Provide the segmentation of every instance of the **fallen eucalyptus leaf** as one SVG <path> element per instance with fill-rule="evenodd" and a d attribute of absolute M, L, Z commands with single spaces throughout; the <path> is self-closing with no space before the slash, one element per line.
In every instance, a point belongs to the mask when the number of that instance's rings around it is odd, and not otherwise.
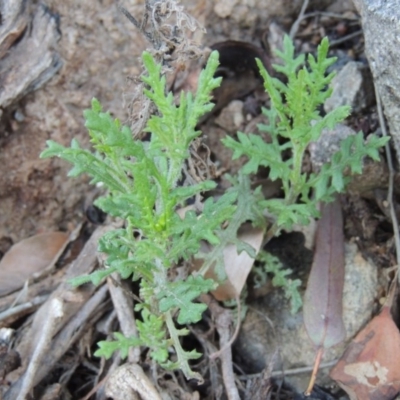
<path fill-rule="evenodd" d="M 340 202 L 337 197 L 334 202 L 322 205 L 321 218 L 318 223 L 314 257 L 305 295 L 303 308 L 305 329 L 316 348 L 316 355 L 309 385 L 305 392 L 306 397 L 311 394 L 315 381 L 324 350 L 338 344 L 345 339 L 346 334 L 342 317 L 343 310 L 342 303 L 345 267 L 344 249 L 343 218 Z"/>
<path fill-rule="evenodd" d="M 22 287 L 26 281 L 34 275 L 47 267 L 51 262 L 65 243 L 68 242 L 69 234 L 64 232 L 49 232 L 36 235 L 21 241 L 12 246 L 0 261 L 0 296 L 8 294 Z"/>
<path fill-rule="evenodd" d="M 337 198 L 334 202 L 324 205 L 322 209 L 322 216 L 318 223 L 315 253 L 304 299 L 304 322 L 308 335 L 317 348 L 328 348 L 341 342 L 345 337 L 345 331 L 342 319 L 342 299 L 344 280 L 344 249 L 343 220 L 340 202 Z"/>

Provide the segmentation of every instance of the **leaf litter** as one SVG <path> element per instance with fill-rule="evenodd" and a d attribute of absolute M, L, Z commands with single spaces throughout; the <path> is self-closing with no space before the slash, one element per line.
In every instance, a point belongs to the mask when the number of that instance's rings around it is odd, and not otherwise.
<path fill-rule="evenodd" d="M 26 390 L 29 386 L 34 387 L 38 381 L 48 373 L 62 355 L 72 348 L 70 344 L 79 338 L 86 337 L 82 333 L 86 330 L 89 335 L 93 323 L 100 320 L 101 315 L 106 315 L 105 311 L 109 309 L 109 304 L 104 303 L 105 290 L 104 286 L 96 291 L 92 288 L 85 287 L 80 289 L 72 289 L 65 284 L 65 276 L 59 283 L 59 288 L 37 314 L 29 323 L 31 327 L 26 328 L 17 335 L 17 348 L 23 356 L 25 366 L 28 358 L 33 357 L 30 368 L 18 379 L 17 373 L 8 377 L 8 382 L 15 383 L 14 392 L 10 392 L 6 398 L 11 398 L 11 393 L 16 394 L 15 388 Z M 82 253 L 73 265 L 68 266 L 68 278 L 80 273 L 87 272 L 97 264 L 97 258 L 95 242 L 98 233 L 96 231 Z M 249 269 L 254 260 L 250 258 L 244 261 L 247 270 L 238 278 L 232 278 L 234 290 L 229 296 L 224 292 L 222 296 L 233 297 L 241 292 Z M 241 261 L 234 258 L 237 249 L 233 246 L 226 249 L 227 259 L 232 258 L 231 264 L 240 270 Z M 391 317 L 386 314 L 384 326 L 389 326 L 389 330 L 394 334 Z M 39 338 L 43 333 L 43 340 L 37 339 L 37 344 L 36 350 L 32 348 L 32 343 L 27 343 L 33 336 Z M 317 344 L 324 346 L 328 344 L 323 338 L 325 334 L 318 336 Z M 108 321 L 101 321 L 106 327 L 113 320 L 110 313 Z M 85 358 L 84 351 L 75 349 L 80 358 Z M 94 293 L 98 294 L 89 305 L 90 297 Z M 180 394 L 182 399 L 186 393 L 188 399 L 189 391 Z M 332 334 L 327 336 L 336 338 L 341 335 Z M 322 324 L 323 330 L 328 331 L 326 324 Z M 113 299 L 115 308 L 118 308 L 117 301 Z M 79 360 L 75 360 L 75 366 L 79 364 Z M 265 376 L 265 380 L 269 380 L 269 376 Z M 117 392 L 116 398 L 122 394 Z M 203 333 L 200 329 L 196 334 Z M 140 370 L 135 376 L 140 376 Z M 257 248 L 257 241 L 253 247 Z M 118 316 L 120 321 L 124 317 Z M 104 332 L 111 332 L 106 328 Z"/>
<path fill-rule="evenodd" d="M 371 320 L 363 330 L 357 334 L 348 347 L 342 357 L 331 371 L 330 375 L 348 394 L 351 400 L 392 400 L 400 390 L 400 332 L 391 315 L 391 310 L 397 289 L 397 280 L 395 280 L 386 303 L 379 314 Z"/>
<path fill-rule="evenodd" d="M 24 283 L 48 267 L 55 257 L 59 255 L 60 250 L 64 249 L 70 234 L 63 232 L 49 232 L 39 234 L 25 239 L 13 245 L 0 261 L 0 296 L 6 295 L 22 287 Z"/>
<path fill-rule="evenodd" d="M 341 205 L 338 197 L 334 202 L 323 205 L 317 231 L 314 258 L 304 298 L 304 323 L 310 338 L 316 347 L 317 353 L 313 375 L 306 393 L 311 393 L 316 372 L 324 350 L 341 342 L 346 335 L 342 317 L 342 302 L 345 271 L 343 221 Z"/>

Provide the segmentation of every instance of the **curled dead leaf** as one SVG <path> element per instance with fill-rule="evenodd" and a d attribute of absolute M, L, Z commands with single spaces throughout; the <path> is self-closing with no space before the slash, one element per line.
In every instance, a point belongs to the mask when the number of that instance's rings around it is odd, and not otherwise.
<path fill-rule="evenodd" d="M 225 270 L 227 277 L 226 281 L 219 285 L 217 289 L 211 292 L 218 301 L 224 301 L 234 299 L 239 296 L 243 288 L 254 263 L 255 259 L 251 257 L 245 250 L 239 253 L 236 245 L 230 244 L 225 247 L 223 253 Z M 262 229 L 253 227 L 249 224 L 245 224 L 239 229 L 238 236 L 239 240 L 249 245 L 254 249 L 256 254 L 259 252 L 262 244 L 264 233 Z M 203 262 L 200 258 L 193 261 L 195 269 L 200 269 Z M 206 278 L 211 278 L 216 279 L 215 274 L 211 268 L 206 274 Z M 210 251 L 210 247 L 203 246 L 202 252 Z"/>

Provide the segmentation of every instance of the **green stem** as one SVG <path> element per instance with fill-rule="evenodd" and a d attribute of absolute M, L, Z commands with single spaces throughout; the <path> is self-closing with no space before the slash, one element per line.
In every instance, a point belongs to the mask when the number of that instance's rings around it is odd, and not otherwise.
<path fill-rule="evenodd" d="M 170 310 L 165 315 L 167 327 L 175 349 L 179 365 L 179 367 L 182 371 L 187 379 L 196 379 L 200 381 L 204 381 L 201 375 L 191 370 L 185 352 L 182 347 L 180 343 L 178 330 L 176 329 Z"/>
<path fill-rule="evenodd" d="M 301 192 L 301 173 L 302 165 L 304 150 L 305 150 L 304 146 L 299 145 L 293 142 L 293 155 L 294 159 L 293 166 L 293 173 L 291 181 L 293 183 L 291 188 L 291 192 L 289 196 L 288 201 L 286 204 L 290 204 L 296 200 L 298 196 Z"/>
<path fill-rule="evenodd" d="M 291 180 L 292 184 L 290 188 L 289 192 L 284 200 L 285 205 L 289 206 L 295 203 L 302 190 L 301 183 L 301 173 L 304 150 L 306 150 L 294 142 L 293 144 L 293 167 L 291 176 Z M 263 247 L 275 236 L 279 234 L 282 227 L 275 221 L 272 226 L 268 229 L 265 235 L 262 246 Z"/>

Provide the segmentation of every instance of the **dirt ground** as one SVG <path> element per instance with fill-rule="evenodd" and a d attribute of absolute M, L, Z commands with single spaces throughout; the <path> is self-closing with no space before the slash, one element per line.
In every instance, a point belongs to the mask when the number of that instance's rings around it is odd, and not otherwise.
<path fill-rule="evenodd" d="M 61 34 L 56 49 L 62 61 L 61 69 L 47 82 L 39 88 L 3 109 L 0 119 L 0 257 L 21 240 L 40 233 L 56 231 L 71 232 L 84 225 L 77 235 L 80 240 L 61 263 L 55 276 L 54 286 L 35 290 L 37 294 L 52 291 L 63 278 L 62 267 L 77 256 L 102 217 L 96 214 L 93 218 L 91 205 L 99 190 L 90 186 L 88 177 L 66 178 L 70 166 L 58 159 L 38 159 L 49 138 L 67 146 L 74 137 L 85 147 L 89 144 L 82 113 L 90 104 L 92 97 L 99 99 L 105 109 L 124 123 L 131 124 L 129 105 L 135 90 L 135 78 L 141 71 L 140 55 L 148 45 L 142 35 L 122 14 L 113 0 L 83 2 L 76 0 L 46 0 L 46 5 L 52 13 L 59 16 L 58 27 Z M 301 9 L 302 1 L 283 2 L 248 0 L 202 1 L 184 0 L 180 4 L 206 28 L 206 32 L 196 32 L 196 38 L 204 46 L 211 46 L 218 42 L 237 40 L 250 43 L 260 49 L 266 41 L 271 49 L 279 46 L 284 31 L 289 31 Z M 390 220 L 383 210 L 382 202 L 387 186 L 388 172 L 384 162 L 376 166 L 369 166 L 343 200 L 346 239 L 356 245 L 356 255 L 372 260 L 378 269 L 396 264 Z M 242 77 L 233 67 L 233 84 L 228 82 L 223 93 L 219 112 L 210 117 L 201 125 L 213 157 L 221 171 L 235 173 L 241 162 L 232 162 L 231 155 L 220 143 L 220 139 L 228 134 L 234 135 L 236 131 L 255 132 L 257 123 L 262 121 L 260 106 L 266 100 L 256 78 Z M 79 345 L 71 346 L 57 365 L 58 370 L 54 377 L 41 378 L 40 393 L 41 399 L 64 398 L 84 398 L 93 388 L 93 377 L 103 367 L 92 361 L 84 361 L 85 348 L 89 348 L 94 338 L 87 332 L 80 337 Z M 360 25 L 350 1 L 325 1 L 309 5 L 308 12 L 316 12 L 303 22 L 298 29 L 297 46 L 304 51 L 314 51 L 321 38 L 327 34 L 332 42 L 360 29 Z M 289 233 L 281 239 L 271 243 L 271 251 L 285 258 L 302 259 L 304 264 L 299 267 L 299 275 L 307 274 L 313 255 L 301 240 Z M 227 399 L 218 377 L 217 392 L 212 395 L 203 387 L 195 394 L 195 386 L 182 382 L 181 376 L 169 386 L 169 399 Z M 334 47 L 332 52 L 342 59 L 365 60 L 362 36 L 357 36 Z M 266 367 L 265 362 L 259 365 L 242 349 L 248 347 L 246 340 L 258 340 L 242 337 L 237 347 L 236 368 L 244 374 L 259 373 Z M 362 129 L 366 135 L 377 129 L 376 107 L 372 105 L 352 116 L 348 123 L 355 129 Z M 276 396 L 252 398 L 296 399 L 296 389 L 287 384 Z M 123 4 L 131 14 L 140 18 L 143 11 L 143 1 L 133 0 Z M 18 340 L 23 341 L 23 331 L 30 322 L 26 315 L 8 325 L 19 330 Z M 330 395 L 327 386 L 318 399 L 347 399 L 336 386 Z M 383 191 L 382 198 L 365 186 L 365 180 L 377 182 L 376 187 Z M 237 82 L 244 78 L 244 87 L 255 85 L 250 92 L 241 92 Z M 48 388 L 59 382 L 63 388 L 51 395 Z M 34 0 L 30 5 L 32 16 L 40 5 Z M 268 188 L 270 197 L 280 189 L 271 184 Z M 374 312 L 380 295 L 376 294 L 370 313 Z M 386 273 L 380 273 L 379 280 L 385 283 Z M 0 305 L 5 307 L 10 300 L 8 296 Z M 317 13 L 326 11 L 329 5 L 330 16 Z M 260 304 L 259 293 L 253 302 Z M 91 398 L 105 398 L 103 393 Z M 106 300 L 103 311 L 111 304 Z M 37 306 L 30 309 L 30 314 L 37 310 Z M 246 392 L 244 382 L 240 387 Z M 0 375 L 0 387 L 4 377 Z M 291 385 L 301 384 L 293 380 Z M 288 259 L 288 266 L 294 263 Z M 225 184 L 222 179 L 220 189 Z"/>

